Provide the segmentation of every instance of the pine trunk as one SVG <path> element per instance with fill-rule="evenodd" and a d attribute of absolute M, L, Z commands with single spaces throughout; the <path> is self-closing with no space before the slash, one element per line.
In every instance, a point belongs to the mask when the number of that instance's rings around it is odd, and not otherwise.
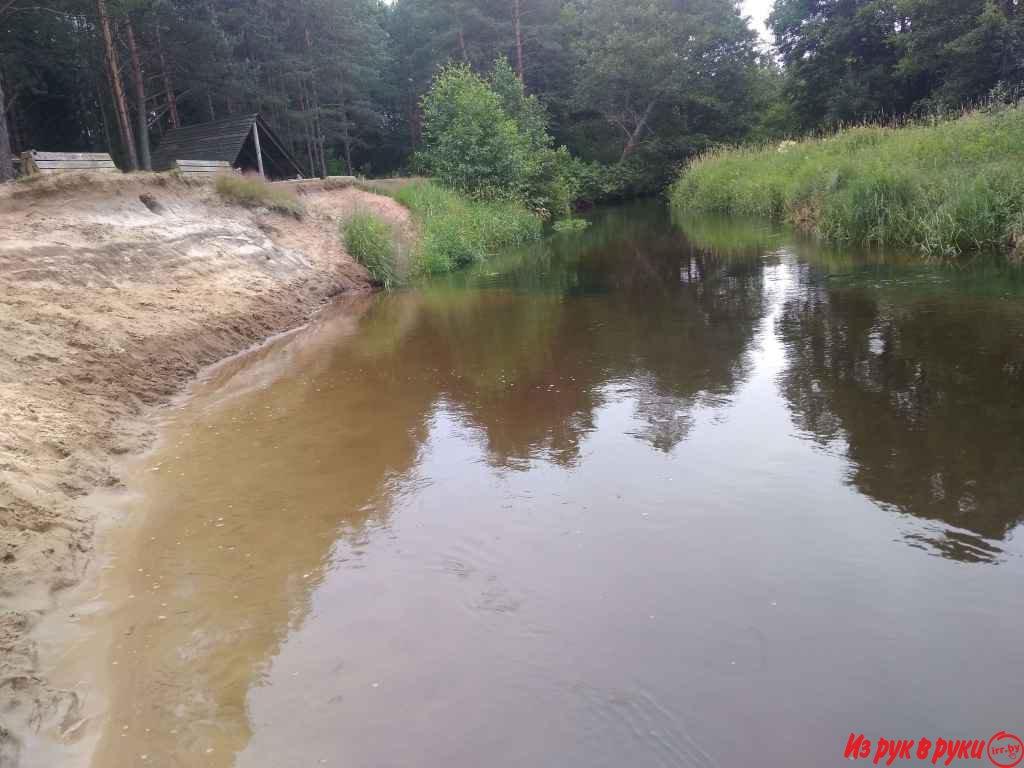
<path fill-rule="evenodd" d="M 126 30 L 130 53 L 132 77 L 135 92 L 140 163 L 142 170 L 148 171 L 152 170 L 145 88 L 145 83 L 137 44 L 131 20 L 126 20 Z"/>
<path fill-rule="evenodd" d="M 521 27 L 520 0 L 513 0 L 513 7 L 514 27 L 516 50 L 516 70 L 520 80 L 525 84 L 524 75 L 523 45 Z"/>
<path fill-rule="evenodd" d="M 420 110 L 415 89 L 410 86 L 407 93 L 407 116 L 411 142 L 413 149 L 418 148 L 421 142 L 422 132 L 422 123 Z"/>
<path fill-rule="evenodd" d="M 111 128 L 111 122 L 109 112 L 110 106 L 105 99 L 99 98 L 101 122 L 105 141 L 105 147 L 110 154 L 115 144 Z"/>
<path fill-rule="evenodd" d="M 159 57 L 166 100 L 171 127 L 176 128 L 180 128 L 180 119 L 177 107 L 176 95 L 174 89 L 172 76 L 166 60 L 159 29 L 159 25 L 156 26 L 156 38 Z"/>
<path fill-rule="evenodd" d="M 17 99 L 11 98 L 9 102 L 5 102 L 6 115 L 9 132 L 9 140 L 12 153 L 16 156 L 20 148 L 25 148 L 25 134 L 22 126 L 22 122 L 19 118 L 19 108 Z M 8 89 L 12 83 L 7 81 Z"/>
<path fill-rule="evenodd" d="M 3 88 L 2 76 L 0 76 L 0 182 L 8 181 L 14 178 L 14 173 L 13 160 L 7 122 L 5 94 Z"/>
<path fill-rule="evenodd" d="M 355 175 L 352 162 L 351 147 L 352 141 L 349 129 L 349 122 L 347 109 L 342 108 L 343 130 L 342 138 L 348 175 Z"/>
<path fill-rule="evenodd" d="M 306 88 L 304 79 L 299 78 L 299 84 L 300 92 L 299 96 L 300 102 L 300 108 L 303 116 L 301 121 L 306 143 L 309 165 L 309 173 L 311 178 L 317 176 L 317 169 L 316 154 L 314 148 L 315 143 L 311 120 L 307 117 L 308 113 L 308 100 L 305 94 Z"/>
<path fill-rule="evenodd" d="M 314 128 L 321 178 L 326 178 L 327 174 L 325 155 L 325 138 L 322 128 L 321 112 L 319 95 L 318 82 L 316 75 L 316 67 L 313 57 L 313 48 L 308 27 L 305 31 L 305 38 L 310 66 L 310 89 L 314 115 Z"/>
<path fill-rule="evenodd" d="M 129 116 L 117 53 L 114 44 L 111 23 L 105 0 L 95 0 L 103 39 L 105 57 L 115 109 L 117 113 L 119 132 L 122 145 L 126 153 L 130 171 L 138 169 L 138 161 L 132 128 Z"/>

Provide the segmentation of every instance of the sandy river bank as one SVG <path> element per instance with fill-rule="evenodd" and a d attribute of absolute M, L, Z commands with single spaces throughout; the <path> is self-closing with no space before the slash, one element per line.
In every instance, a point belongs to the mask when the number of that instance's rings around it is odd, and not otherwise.
<path fill-rule="evenodd" d="M 88 492 L 120 483 L 110 466 L 113 458 L 140 451 L 153 441 L 151 409 L 167 402 L 203 366 L 233 354 L 270 335 L 300 325 L 337 293 L 368 290 L 367 274 L 344 253 L 337 235 L 337 219 L 355 208 L 369 208 L 408 227 L 406 211 L 391 200 L 354 189 L 314 190 L 304 195 L 308 215 L 300 219 L 222 204 L 211 190 L 162 177 L 87 179 L 74 185 L 0 189 L 0 766 L 17 765 L 27 734 L 74 729 L 80 722 L 75 694 L 50 686 L 42 675 L 33 630 L 55 604 L 60 594 L 80 581 L 93 556 L 95 513 L 80 502 Z"/>

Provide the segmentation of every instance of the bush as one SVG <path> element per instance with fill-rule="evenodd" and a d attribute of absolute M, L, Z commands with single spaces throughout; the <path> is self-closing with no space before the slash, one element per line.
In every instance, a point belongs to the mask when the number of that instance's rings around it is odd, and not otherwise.
<path fill-rule="evenodd" d="M 224 200 L 249 207 L 265 207 L 273 211 L 301 217 L 305 211 L 302 203 L 290 189 L 274 186 L 258 176 L 224 175 L 218 176 L 215 182 L 215 190 Z"/>
<path fill-rule="evenodd" d="M 399 283 L 401 278 L 398 267 L 397 247 L 391 227 L 387 223 L 370 213 L 356 212 L 341 225 L 342 235 L 348 253 L 360 264 L 365 267 L 374 281 L 388 290 Z"/>
<path fill-rule="evenodd" d="M 443 273 L 471 263 L 483 261 L 498 248 L 514 245 L 540 237 L 542 229 L 541 219 L 515 201 L 471 199 L 431 182 L 421 181 L 404 186 L 394 192 L 395 199 L 410 209 L 419 229 L 419 241 L 414 254 L 413 272 L 424 274 Z"/>
<path fill-rule="evenodd" d="M 565 174 L 571 183 L 571 196 L 577 202 L 592 204 L 619 199 L 628 193 L 638 179 L 639 169 L 636 165 L 628 162 L 610 166 L 595 162 L 590 162 L 571 157 Z"/>
<path fill-rule="evenodd" d="M 423 102 L 423 126 L 424 148 L 417 154 L 417 166 L 442 183 L 474 198 L 485 200 L 515 200 L 544 216 L 567 216 L 575 199 L 570 156 L 564 147 L 555 148 L 547 129 L 548 118 L 545 109 L 536 97 L 526 95 L 521 81 L 504 58 L 499 58 L 488 81 L 463 64 L 450 65 L 439 72 Z"/>
<path fill-rule="evenodd" d="M 833 241 L 863 244 L 912 246 L 927 256 L 948 257 L 987 250 L 1009 251 L 1019 236 L 1024 213 L 1024 177 L 1018 172 L 1024 159 L 1024 105 L 1000 111 L 971 113 L 954 120 L 905 125 L 901 127 L 862 126 L 844 130 L 832 136 L 782 144 L 714 151 L 694 161 L 674 184 L 670 195 L 676 210 L 762 216 L 788 222 Z"/>
<path fill-rule="evenodd" d="M 517 125 L 504 110 L 500 98 L 482 78 L 464 64 L 447 66 L 438 73 L 429 92 L 423 99 L 423 148 L 417 158 L 418 163 L 431 175 L 459 191 L 482 197 L 499 197 L 512 187 L 518 188 L 521 184 L 526 149 Z"/>

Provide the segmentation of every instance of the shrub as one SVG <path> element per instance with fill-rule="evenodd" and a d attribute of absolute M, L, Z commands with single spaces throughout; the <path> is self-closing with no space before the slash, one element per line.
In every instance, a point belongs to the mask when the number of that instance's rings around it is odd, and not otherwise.
<path fill-rule="evenodd" d="M 518 127 L 503 108 L 501 100 L 484 79 L 472 71 L 468 65 L 457 64 L 446 67 L 438 73 L 429 92 L 423 99 L 423 149 L 418 156 L 418 163 L 442 182 L 460 191 L 484 197 L 499 196 L 510 187 L 519 187 L 522 179 L 525 148 Z"/>
<path fill-rule="evenodd" d="M 340 225 L 347 252 L 360 264 L 365 267 L 374 281 L 388 290 L 399 283 L 400 277 L 398 270 L 397 247 L 391 227 L 385 222 L 372 214 L 364 212 L 356 212 Z"/>
<path fill-rule="evenodd" d="M 627 162 L 613 166 L 606 166 L 596 162 L 590 162 L 575 158 L 570 158 L 566 174 L 572 186 L 571 195 L 575 201 L 591 204 L 617 199 L 632 185 L 635 179 L 636 166 Z"/>
<path fill-rule="evenodd" d="M 304 207 L 292 190 L 282 187 L 276 187 L 258 176 L 223 175 L 217 177 L 215 184 L 216 191 L 225 200 L 248 207 L 265 207 L 273 211 L 300 217 L 304 214 Z"/>
<path fill-rule="evenodd" d="M 410 209 L 419 229 L 419 241 L 415 250 L 412 271 L 423 274 L 443 273 L 471 263 L 483 261 L 498 248 L 515 245 L 539 237 L 542 229 L 541 219 L 515 201 L 472 199 L 431 182 L 419 181 L 395 190 L 395 199 Z"/>
<path fill-rule="evenodd" d="M 489 200 L 515 199 L 544 217 L 568 215 L 577 191 L 572 176 L 571 157 L 564 147 L 555 148 L 554 141 L 547 131 L 548 115 L 537 97 L 526 95 L 521 81 L 504 58 L 498 58 L 488 81 L 463 64 L 450 65 L 439 72 L 423 102 L 423 128 L 424 148 L 417 154 L 417 165 L 440 182 L 474 198 Z"/>

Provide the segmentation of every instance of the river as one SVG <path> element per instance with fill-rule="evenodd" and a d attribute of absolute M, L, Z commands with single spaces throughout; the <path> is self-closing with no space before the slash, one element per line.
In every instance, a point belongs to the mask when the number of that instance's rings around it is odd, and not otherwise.
<path fill-rule="evenodd" d="M 999 729 L 1019 730 L 1024 678 L 1024 548 L 1017 529 L 1024 512 L 1024 275 L 984 261 L 956 268 L 924 265 L 915 259 L 837 252 L 748 221 L 672 221 L 659 205 L 643 204 L 596 213 L 591 228 L 503 254 L 486 265 L 412 290 L 343 301 L 310 327 L 211 370 L 188 400 L 165 415 L 159 447 L 129 466 L 127 489 L 102 499 L 114 512 L 83 665 L 91 668 L 100 729 L 94 766 L 523 767 L 840 766 L 848 738 L 988 738 Z"/>

